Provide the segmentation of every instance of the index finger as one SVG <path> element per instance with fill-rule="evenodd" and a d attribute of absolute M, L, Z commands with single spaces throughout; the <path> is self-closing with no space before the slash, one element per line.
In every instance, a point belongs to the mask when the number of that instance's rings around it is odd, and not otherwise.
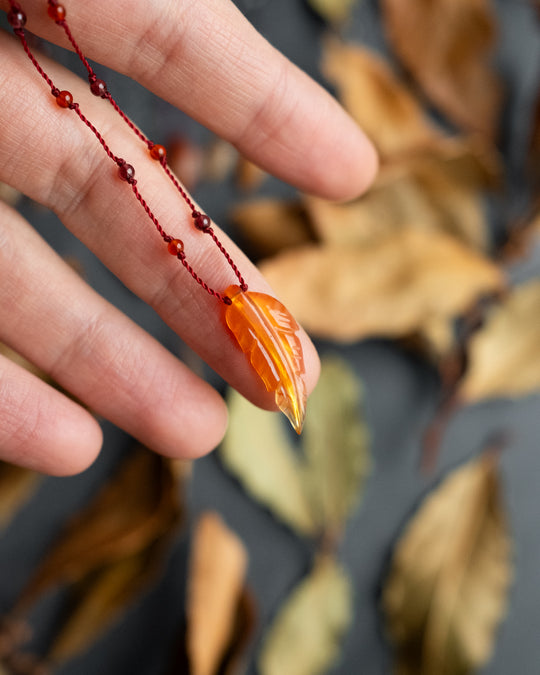
<path fill-rule="evenodd" d="M 235 145 L 244 155 L 270 172 L 301 189 L 331 199 L 350 199 L 362 192 L 372 180 L 377 166 L 376 152 L 361 130 L 329 94 L 269 44 L 229 0 L 196 0 L 139 2 L 131 0 L 94 0 L 90 3 L 70 3 L 66 0 L 67 18 L 87 56 L 133 78 Z M 64 34 L 47 16 L 46 3 L 42 0 L 26 0 L 29 30 L 68 47 Z M 8 0 L 0 0 L 0 7 L 8 9 Z"/>

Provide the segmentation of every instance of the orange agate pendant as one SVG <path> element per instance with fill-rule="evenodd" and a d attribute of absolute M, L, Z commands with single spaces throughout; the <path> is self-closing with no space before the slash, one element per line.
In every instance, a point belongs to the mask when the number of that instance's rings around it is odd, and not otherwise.
<path fill-rule="evenodd" d="M 248 355 L 252 366 L 264 383 L 267 390 L 275 392 L 276 405 L 288 418 L 297 433 L 301 432 L 304 420 L 306 400 L 305 369 L 301 344 L 298 334 L 299 326 L 287 309 L 275 298 L 266 294 L 248 291 L 243 292 L 238 285 L 231 285 L 225 294 L 232 302 L 226 305 L 225 318 L 228 327 L 234 336 L 243 352 Z"/>

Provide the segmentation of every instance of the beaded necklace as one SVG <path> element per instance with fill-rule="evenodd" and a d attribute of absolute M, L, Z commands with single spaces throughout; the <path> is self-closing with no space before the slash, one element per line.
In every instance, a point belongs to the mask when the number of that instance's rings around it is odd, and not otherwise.
<path fill-rule="evenodd" d="M 225 323 L 240 348 L 247 356 L 253 368 L 270 392 L 274 392 L 277 406 L 285 413 L 296 431 L 300 434 L 303 424 L 306 400 L 305 369 L 298 325 L 286 308 L 272 296 L 248 290 L 248 286 L 240 271 L 214 231 L 210 218 L 196 209 L 195 205 L 168 166 L 166 148 L 150 140 L 132 123 L 113 98 L 103 80 L 98 78 L 88 60 L 83 54 L 66 21 L 66 8 L 56 0 L 47 0 L 47 15 L 61 28 L 86 69 L 91 92 L 96 96 L 108 101 L 128 126 L 146 146 L 151 159 L 158 162 L 188 207 L 194 227 L 211 238 L 236 276 L 237 283 L 231 285 L 222 293 L 209 286 L 188 262 L 182 240 L 167 234 L 137 187 L 134 167 L 124 159 L 115 155 L 99 131 L 85 115 L 69 91 L 59 89 L 47 74 L 30 48 L 25 34 L 26 15 L 18 1 L 9 0 L 8 20 L 32 64 L 47 84 L 59 108 L 73 111 L 95 136 L 105 152 L 115 165 L 118 178 L 127 183 L 165 243 L 169 254 L 177 258 L 197 283 L 224 306 Z"/>

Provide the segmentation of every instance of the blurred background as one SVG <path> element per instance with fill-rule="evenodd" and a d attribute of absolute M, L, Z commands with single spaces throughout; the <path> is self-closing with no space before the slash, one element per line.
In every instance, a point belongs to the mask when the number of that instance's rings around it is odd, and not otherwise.
<path fill-rule="evenodd" d="M 323 374 L 302 439 L 296 439 L 279 416 L 258 412 L 236 396 L 46 210 L 2 185 L 2 197 L 15 205 L 51 245 L 80 271 L 91 285 L 218 388 L 230 400 L 231 426 L 222 448 L 191 465 L 157 459 L 120 431 L 103 421 L 105 444 L 96 464 L 74 478 L 44 478 L 2 464 L 0 478 L 0 674 L 201 674 L 361 675 L 467 673 L 536 675 L 540 670 L 540 535 L 538 523 L 540 380 L 540 220 L 538 216 L 538 162 L 540 155 L 540 8 L 534 0 L 408 0 L 237 0 L 238 7 L 269 41 L 336 96 L 372 137 L 382 157 L 381 176 L 367 195 L 351 205 L 325 204 L 267 176 L 203 128 L 128 79 L 96 66 L 122 108 L 149 137 L 168 146 L 171 165 L 207 212 L 257 260 L 284 302 L 310 332 L 324 360 Z M 80 73 L 79 62 L 62 50 L 40 43 L 42 49 Z"/>

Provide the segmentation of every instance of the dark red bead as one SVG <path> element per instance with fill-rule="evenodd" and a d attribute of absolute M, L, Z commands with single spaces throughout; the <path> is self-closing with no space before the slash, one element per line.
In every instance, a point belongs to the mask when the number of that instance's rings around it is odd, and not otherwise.
<path fill-rule="evenodd" d="M 126 163 L 124 163 L 119 166 L 118 172 L 121 179 L 127 182 L 131 183 L 133 180 L 135 175 L 135 171 L 133 166 Z"/>
<path fill-rule="evenodd" d="M 196 228 L 202 231 L 206 231 L 210 229 L 211 225 L 211 221 L 209 217 L 204 214 L 199 213 L 194 216 L 194 224 Z"/>
<path fill-rule="evenodd" d="M 56 98 L 56 102 L 59 107 L 64 108 L 69 108 L 73 102 L 73 98 L 72 94 L 68 91 L 65 90 L 60 92 Z"/>
<path fill-rule="evenodd" d="M 10 25 L 15 29 L 19 29 L 23 28 L 26 23 L 27 19 L 25 14 L 22 10 L 12 9 L 7 13 L 7 19 Z"/>
<path fill-rule="evenodd" d="M 50 18 L 56 21 L 63 21 L 66 16 L 66 10 L 62 5 L 58 4 L 50 4 L 48 8 L 48 13 Z"/>
<path fill-rule="evenodd" d="M 90 83 L 90 89 L 93 95 L 102 97 L 103 98 L 107 96 L 108 92 L 106 83 L 100 79 L 96 79 Z"/>
<path fill-rule="evenodd" d="M 176 256 L 184 251 L 184 245 L 182 241 L 178 239 L 172 239 L 168 244 L 168 252 L 172 255 Z"/>
<path fill-rule="evenodd" d="M 154 159 L 158 161 L 163 161 L 166 157 L 166 149 L 163 145 L 156 144 L 151 147 L 150 152 L 150 156 Z"/>

